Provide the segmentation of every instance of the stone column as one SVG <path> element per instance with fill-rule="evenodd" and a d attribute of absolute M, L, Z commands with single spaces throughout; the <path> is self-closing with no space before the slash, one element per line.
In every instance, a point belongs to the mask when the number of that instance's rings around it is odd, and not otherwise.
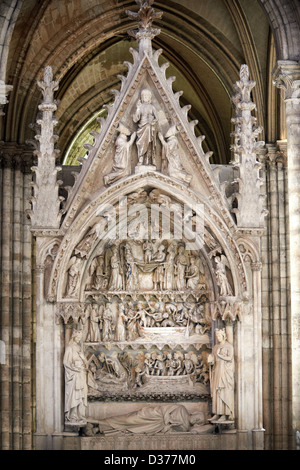
<path fill-rule="evenodd" d="M 293 431 L 295 434 L 300 431 L 300 370 L 299 366 L 300 360 L 300 157 L 300 66 L 299 62 L 293 61 L 279 61 L 273 73 L 275 78 L 274 83 L 277 87 L 282 89 L 286 112 L 287 136 L 288 183 L 289 207 L 289 230 L 290 252 L 291 300 L 291 325 L 292 339 L 291 343 L 292 367 L 292 421 Z"/>
<path fill-rule="evenodd" d="M 261 299 L 261 274 L 262 266 L 261 262 L 251 262 L 252 280 L 253 302 L 253 326 L 254 332 L 253 336 L 254 366 L 254 382 L 255 386 L 254 407 L 254 428 L 252 432 L 253 442 L 253 449 L 258 450 L 263 450 L 264 448 L 263 410 L 262 406 L 263 402 L 262 391 L 262 322 Z"/>
<path fill-rule="evenodd" d="M 1 311 L 1 339 L 5 344 L 7 353 L 6 356 L 6 363 L 1 366 L 1 436 L 2 450 L 10 450 L 12 445 L 11 438 L 11 427 L 12 423 L 10 402 L 11 392 L 10 386 L 11 382 L 11 372 L 12 364 L 11 347 L 12 343 L 11 330 L 11 294 L 12 272 L 11 267 L 12 263 L 11 242 L 12 235 L 11 231 L 12 221 L 12 171 L 10 157 L 6 155 L 3 158 L 4 167 L 2 171 L 2 246 L 1 260 L 2 262 L 1 302 L 2 306 Z"/>

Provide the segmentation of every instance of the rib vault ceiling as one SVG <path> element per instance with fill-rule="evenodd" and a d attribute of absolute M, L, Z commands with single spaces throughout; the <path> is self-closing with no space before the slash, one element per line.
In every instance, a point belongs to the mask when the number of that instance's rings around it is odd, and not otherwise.
<path fill-rule="evenodd" d="M 55 79 L 61 83 L 56 97 L 59 102 L 57 114 L 59 139 L 58 146 L 61 151 L 61 161 L 70 164 L 78 164 L 76 159 L 85 155 L 83 144 L 91 139 L 90 132 L 99 125 L 96 119 L 103 111 L 102 107 L 112 101 L 110 90 L 118 88 L 120 81 L 117 75 L 126 74 L 127 69 L 123 61 L 133 61 L 128 49 L 135 46 L 134 39 L 128 36 L 127 31 L 135 26 L 126 15 L 125 10 L 138 10 L 134 0 L 26 0 L 22 5 L 10 42 L 6 72 L 6 83 L 13 85 L 5 118 L 2 139 L 22 144 L 33 137 L 32 129 L 28 126 L 36 121 L 37 108 L 41 98 L 35 82 L 42 78 L 44 66 L 52 65 Z M 177 77 L 173 87 L 175 91 L 183 90 L 182 105 L 191 104 L 190 118 L 198 120 L 197 133 L 206 136 L 205 148 L 214 152 L 214 163 L 227 163 L 230 159 L 232 105 L 230 101 L 233 83 L 237 81 L 241 64 L 248 63 L 251 78 L 257 82 L 253 96 L 258 108 L 257 112 L 258 122 L 266 129 L 262 139 L 270 139 L 274 131 L 267 118 L 272 93 L 269 76 L 276 59 L 272 36 L 267 18 L 258 0 L 165 0 L 155 2 L 153 7 L 164 12 L 162 20 L 155 25 L 161 27 L 161 33 L 153 42 L 154 48 L 162 48 L 164 52 L 161 61 L 169 61 L 168 75 Z"/>

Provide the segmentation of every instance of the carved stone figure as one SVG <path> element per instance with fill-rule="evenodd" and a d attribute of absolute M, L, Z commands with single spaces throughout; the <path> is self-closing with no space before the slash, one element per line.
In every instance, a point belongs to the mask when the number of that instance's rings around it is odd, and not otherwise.
<path fill-rule="evenodd" d="M 118 317 L 116 324 L 115 336 L 115 340 L 119 342 L 123 342 L 126 341 L 126 327 L 125 323 L 127 318 L 125 314 L 125 308 L 123 304 L 120 304 L 119 308 Z"/>
<path fill-rule="evenodd" d="M 77 294 L 77 293 L 79 286 L 79 282 L 81 271 L 82 264 L 82 260 L 78 257 L 76 256 L 72 256 L 71 258 L 67 269 L 68 273 L 66 289 L 66 296 L 71 297 Z"/>
<path fill-rule="evenodd" d="M 104 384 L 113 384 L 117 385 L 126 381 L 126 372 L 120 363 L 117 357 L 116 351 L 112 356 L 108 357 L 102 352 L 98 356 L 99 365 L 100 365 L 96 372 L 96 378 L 97 382 Z"/>
<path fill-rule="evenodd" d="M 231 296 L 232 294 L 232 290 L 227 277 L 225 263 L 226 258 L 223 254 L 222 256 L 216 256 L 215 259 L 216 266 L 215 271 L 217 283 L 219 287 L 219 292 L 221 297 L 226 296 Z"/>
<path fill-rule="evenodd" d="M 190 260 L 190 265 L 188 270 L 188 274 L 186 275 L 187 281 L 187 288 L 195 290 L 205 286 L 202 279 L 202 274 L 199 267 L 196 263 L 195 257 L 194 259 L 193 256 Z"/>
<path fill-rule="evenodd" d="M 166 141 L 161 133 L 159 133 L 158 136 L 162 144 L 168 164 L 168 172 L 169 176 L 173 177 L 188 184 L 191 182 L 192 176 L 187 173 L 184 169 L 181 163 L 180 158 L 180 151 L 178 139 L 176 136 L 177 132 L 178 132 L 176 126 L 172 126 L 165 135 Z"/>
<path fill-rule="evenodd" d="M 169 245 L 168 250 L 165 262 L 164 283 L 164 288 L 167 290 L 172 290 L 176 288 L 175 281 L 175 268 L 174 263 L 176 252 L 176 247 L 173 243 Z"/>
<path fill-rule="evenodd" d="M 122 290 L 123 286 L 122 274 L 121 269 L 120 258 L 118 250 L 118 248 L 115 244 L 112 248 L 112 254 L 110 262 L 111 267 L 111 271 L 109 283 L 109 287 L 108 285 L 109 290 Z"/>
<path fill-rule="evenodd" d="M 104 256 L 99 256 L 93 259 L 90 268 L 91 284 L 90 288 L 98 290 L 102 290 L 107 288 L 107 277 L 105 273 L 105 269 Z"/>
<path fill-rule="evenodd" d="M 185 354 L 183 362 L 184 369 L 183 370 L 183 375 L 188 375 L 194 373 L 195 369 L 194 363 L 193 362 L 189 353 Z"/>
<path fill-rule="evenodd" d="M 135 339 L 139 337 L 139 335 L 137 321 L 139 314 L 135 312 L 134 307 L 132 302 L 130 302 L 127 307 L 128 307 L 126 314 L 127 318 L 127 341 L 134 341 Z"/>
<path fill-rule="evenodd" d="M 98 305 L 94 304 L 89 306 L 89 311 L 90 309 L 89 316 L 89 327 L 87 336 L 86 341 L 93 342 L 99 342 L 100 340 L 100 323 L 99 325 L 100 317 L 99 312 Z"/>
<path fill-rule="evenodd" d="M 148 317 L 148 313 L 144 306 L 143 302 L 138 302 L 137 307 L 137 318 L 139 322 L 139 325 L 143 327 L 148 327 L 149 325 Z"/>
<path fill-rule="evenodd" d="M 175 264 L 176 268 L 175 270 L 176 274 L 176 282 L 177 288 L 178 290 L 182 290 L 186 289 L 186 274 L 187 268 L 189 264 L 189 259 L 184 247 L 180 246 L 178 250 L 178 254 L 175 260 Z"/>
<path fill-rule="evenodd" d="M 111 305 L 107 304 L 105 309 L 103 313 L 102 322 L 102 338 L 103 342 L 106 342 L 111 340 L 112 336 L 112 327 L 113 317 L 111 307 Z"/>
<path fill-rule="evenodd" d="M 152 259 L 153 253 L 153 245 L 151 241 L 146 240 L 143 244 L 144 256 L 144 262 L 146 263 L 150 263 Z"/>
<path fill-rule="evenodd" d="M 144 370 L 146 369 L 142 370 L 138 365 L 135 370 L 135 385 L 136 387 L 140 387 L 144 385 L 144 382 L 143 382 L 146 371 Z"/>
<path fill-rule="evenodd" d="M 131 246 L 128 243 L 125 247 L 125 253 L 124 258 L 125 256 L 126 272 L 126 289 L 129 290 L 136 290 L 140 287 L 139 286 L 138 272 L 135 260 L 133 255 Z"/>
<path fill-rule="evenodd" d="M 160 263 L 154 272 L 153 279 L 153 287 L 154 289 L 158 289 L 158 288 L 162 290 L 164 287 L 164 264 L 163 262 L 165 261 L 166 255 L 164 252 L 165 248 L 164 245 L 160 245 L 160 246 L 157 253 L 153 256 L 153 261 Z"/>
<path fill-rule="evenodd" d="M 97 421 L 101 432 L 105 433 L 113 430 L 126 431 L 139 434 L 156 433 L 160 432 L 165 433 L 172 430 L 183 432 L 188 432 L 191 427 L 191 420 L 190 415 L 183 405 L 173 404 L 168 405 L 146 406 L 140 410 L 124 415 L 112 417 Z"/>
<path fill-rule="evenodd" d="M 67 423 L 79 424 L 84 421 L 85 409 L 87 405 L 87 370 L 86 372 L 87 362 L 82 350 L 80 343 L 82 336 L 82 331 L 74 331 L 71 339 L 65 351 L 63 362 L 65 373 L 65 418 Z"/>
<path fill-rule="evenodd" d="M 130 162 L 129 157 L 130 149 L 133 144 L 136 137 L 135 131 L 131 136 L 129 140 L 128 139 L 131 133 L 123 124 L 120 124 L 118 128 L 119 135 L 116 141 L 116 146 L 113 165 L 112 172 L 106 176 L 104 178 L 105 185 L 109 185 L 126 176 L 130 175 Z"/>
<path fill-rule="evenodd" d="M 123 366 L 119 360 L 118 355 L 119 354 L 115 351 L 111 356 L 106 358 L 106 362 L 109 368 L 110 372 L 116 376 L 119 382 L 123 382 L 127 381 L 127 375 L 126 371 Z"/>
<path fill-rule="evenodd" d="M 225 329 L 216 329 L 216 337 L 219 343 L 214 346 L 212 353 L 208 358 L 208 363 L 212 366 L 211 382 L 210 384 L 212 400 L 212 411 L 215 415 L 209 420 L 215 422 L 224 422 L 234 420 L 234 352 L 233 347 L 227 340 Z"/>
<path fill-rule="evenodd" d="M 138 160 L 138 165 L 156 165 L 155 155 L 156 147 L 156 128 L 158 120 L 156 109 L 151 102 L 152 100 L 152 94 L 150 90 L 144 89 L 141 93 L 141 99 L 138 101 L 136 111 L 133 117 L 133 121 L 138 124 L 137 138 Z"/>

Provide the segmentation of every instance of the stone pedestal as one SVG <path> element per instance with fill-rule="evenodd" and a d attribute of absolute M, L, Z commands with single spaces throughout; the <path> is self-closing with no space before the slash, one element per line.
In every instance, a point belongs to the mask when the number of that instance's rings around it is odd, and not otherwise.
<path fill-rule="evenodd" d="M 156 166 L 152 165 L 137 165 L 135 168 L 135 174 L 148 173 L 146 172 L 152 171 L 156 171 Z"/>

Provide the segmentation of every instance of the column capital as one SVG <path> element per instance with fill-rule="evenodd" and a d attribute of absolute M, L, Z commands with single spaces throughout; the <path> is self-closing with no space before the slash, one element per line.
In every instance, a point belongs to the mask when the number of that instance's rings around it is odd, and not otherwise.
<path fill-rule="evenodd" d="M 260 262 L 253 262 L 252 264 L 251 262 L 251 267 L 252 271 L 256 271 L 258 272 L 262 271 L 262 263 Z"/>
<path fill-rule="evenodd" d="M 296 61 L 290 61 L 278 61 L 277 64 L 272 73 L 273 77 L 273 84 L 278 88 L 283 89 L 284 99 L 285 101 L 290 100 L 300 100 L 300 62 Z"/>

